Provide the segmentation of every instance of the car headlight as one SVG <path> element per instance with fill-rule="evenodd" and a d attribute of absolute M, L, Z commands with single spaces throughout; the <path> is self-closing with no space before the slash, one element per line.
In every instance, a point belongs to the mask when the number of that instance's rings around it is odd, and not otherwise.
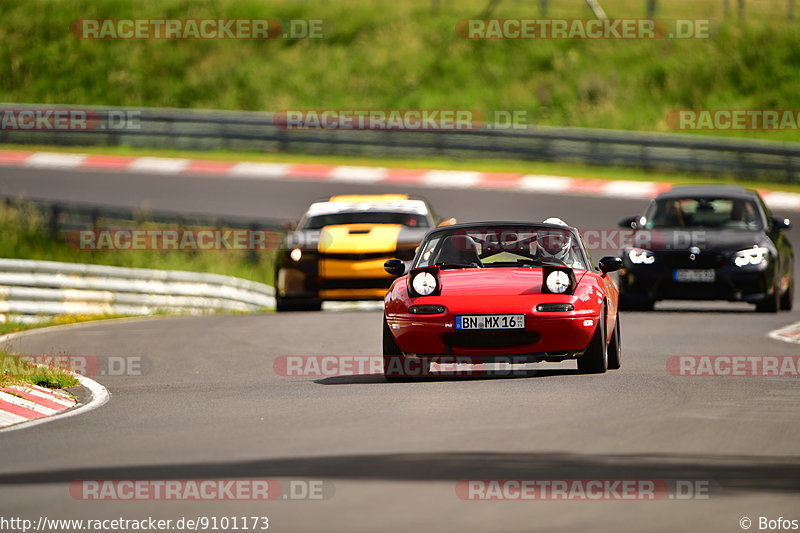
<path fill-rule="evenodd" d="M 428 272 L 420 272 L 413 277 L 412 282 L 412 287 L 416 293 L 422 296 L 427 296 L 433 294 L 437 288 L 437 280 L 435 276 Z"/>
<path fill-rule="evenodd" d="M 299 262 L 302 256 L 302 250 L 299 248 L 295 248 L 291 250 L 290 254 L 289 254 L 291 259 L 295 262 Z"/>
<path fill-rule="evenodd" d="M 633 264 L 653 264 L 655 261 L 655 256 L 652 251 L 636 248 L 634 248 L 628 251 L 628 256 L 630 260 Z"/>
<path fill-rule="evenodd" d="M 734 255 L 734 262 L 736 266 L 743 267 L 749 265 L 758 265 L 768 260 L 769 253 L 769 249 L 765 247 L 756 247 L 738 251 Z"/>
<path fill-rule="evenodd" d="M 546 284 L 549 291 L 555 294 L 562 294 L 568 290 L 570 283 L 570 277 L 566 272 L 559 270 L 555 270 L 548 275 L 546 279 Z"/>

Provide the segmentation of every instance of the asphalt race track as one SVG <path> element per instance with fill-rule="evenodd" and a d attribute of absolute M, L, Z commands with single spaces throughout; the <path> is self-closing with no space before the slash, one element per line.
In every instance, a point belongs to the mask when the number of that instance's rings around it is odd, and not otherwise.
<path fill-rule="evenodd" d="M 111 401 L 96 411 L 0 435 L 0 507 L 4 516 L 99 519 L 106 518 L 268 516 L 273 531 L 610 531 L 741 531 L 740 518 L 749 517 L 758 531 L 758 517 L 800 519 L 800 390 L 792 377 L 681 377 L 668 374 L 665 361 L 673 355 L 799 355 L 800 346 L 767 338 L 770 331 L 800 319 L 798 311 L 773 315 L 755 314 L 747 304 L 660 304 L 655 312 L 622 314 L 623 369 L 596 376 L 577 375 L 572 364 L 542 365 L 521 377 L 452 378 L 413 383 L 386 383 L 379 374 L 331 377 L 282 377 L 272 369 L 275 359 L 287 355 L 379 355 L 381 311 L 304 313 L 112 321 L 44 331 L 13 340 L 8 347 L 18 352 L 140 357 L 149 361 L 145 375 L 97 376 L 112 393 Z M 189 212 L 294 218 L 314 199 L 330 193 L 398 191 L 427 195 L 442 216 L 453 216 L 462 221 L 488 219 L 539 220 L 556 215 L 581 228 L 614 229 L 619 218 L 641 211 L 644 201 L 522 194 L 511 192 L 201 178 L 0 168 L 0 192 L 43 198 L 179 209 Z M 139 501 L 80 501 L 70 496 L 70 483 L 77 480 L 182 479 L 191 478 L 258 478 L 325 481 L 326 500 L 245 502 Z M 456 494 L 456 482 L 473 479 L 639 479 L 701 482 L 709 485 L 708 499 L 667 498 L 659 501 L 466 501 Z M 796 250 L 800 250 L 797 230 L 791 231 Z"/>

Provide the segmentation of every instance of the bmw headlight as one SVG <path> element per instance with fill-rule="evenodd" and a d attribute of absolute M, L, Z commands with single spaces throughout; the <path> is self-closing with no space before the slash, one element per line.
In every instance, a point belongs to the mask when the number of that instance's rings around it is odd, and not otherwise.
<path fill-rule="evenodd" d="M 554 270 L 546 277 L 546 284 L 548 289 L 551 293 L 560 294 L 566 292 L 570 284 L 570 278 L 567 273 L 561 270 Z"/>
<path fill-rule="evenodd" d="M 634 248 L 628 251 L 628 256 L 630 260 L 633 264 L 645 264 L 647 265 L 655 263 L 655 256 L 652 251 L 636 248 Z"/>
<path fill-rule="evenodd" d="M 427 296 L 432 294 L 436 291 L 438 283 L 436 277 L 429 272 L 420 272 L 413 277 L 412 282 L 412 287 L 416 293 L 422 296 Z"/>
<path fill-rule="evenodd" d="M 769 248 L 754 246 L 753 248 L 737 251 L 734 255 L 734 262 L 737 267 L 742 267 L 750 265 L 759 265 L 767 262 L 769 255 Z"/>

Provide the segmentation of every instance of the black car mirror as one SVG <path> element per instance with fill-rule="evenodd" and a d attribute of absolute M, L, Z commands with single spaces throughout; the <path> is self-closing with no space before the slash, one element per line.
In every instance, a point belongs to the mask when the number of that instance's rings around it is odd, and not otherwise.
<path fill-rule="evenodd" d="M 621 258 L 613 256 L 606 256 L 601 258 L 599 262 L 599 267 L 603 274 L 619 270 L 623 265 L 623 261 Z"/>
<path fill-rule="evenodd" d="M 779 230 L 787 230 L 791 228 L 791 221 L 787 218 L 773 217 L 772 219 L 774 227 Z"/>
<path fill-rule="evenodd" d="M 623 219 L 618 223 L 619 227 L 630 229 L 637 229 L 637 224 L 638 216 L 633 216 L 631 217 L 627 217 Z"/>
<path fill-rule="evenodd" d="M 398 277 L 404 274 L 406 269 L 405 264 L 402 260 L 398 259 L 388 259 L 384 264 L 384 268 L 387 273 L 393 276 Z"/>

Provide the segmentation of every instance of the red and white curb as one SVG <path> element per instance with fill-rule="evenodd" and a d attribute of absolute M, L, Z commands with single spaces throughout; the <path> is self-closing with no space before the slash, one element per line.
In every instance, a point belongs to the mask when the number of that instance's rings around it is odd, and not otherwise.
<path fill-rule="evenodd" d="M 773 339 L 789 343 L 800 344 L 800 322 L 796 322 L 772 331 L 767 335 Z"/>
<path fill-rule="evenodd" d="M 75 398 L 63 391 L 54 390 L 32 385 L 12 385 L 0 388 L 0 428 L 32 420 L 48 417 L 75 406 L 77 402 Z"/>
<path fill-rule="evenodd" d="M 322 303 L 322 307 L 323 311 L 334 312 L 365 311 L 374 311 L 383 310 L 384 306 L 384 302 L 381 300 L 377 301 L 373 300 L 365 300 L 361 301 L 326 301 Z"/>
<path fill-rule="evenodd" d="M 403 184 L 435 188 L 484 189 L 514 191 L 528 193 L 575 195 L 630 199 L 649 199 L 672 187 L 669 183 L 640 181 L 587 179 L 548 175 L 440 170 L 410 169 L 358 166 L 219 161 L 172 158 L 100 155 L 21 151 L 0 151 L 0 165 L 35 168 L 97 170 L 166 175 L 206 176 L 251 179 L 328 181 L 361 184 Z M 780 191 L 759 190 L 767 203 L 773 209 L 800 211 L 800 194 Z"/>
<path fill-rule="evenodd" d="M 73 374 L 79 383 L 90 391 L 91 397 L 87 403 L 78 406 L 73 399 L 72 405 L 57 409 L 55 405 L 59 404 L 58 399 L 52 397 L 33 399 L 36 395 L 31 392 L 32 386 L 22 386 L 23 391 L 29 398 L 25 398 L 18 390 L 12 389 L 13 395 L 0 389 L 0 433 L 26 428 L 48 422 L 55 419 L 59 420 L 81 414 L 96 409 L 109 401 L 111 393 L 103 386 L 90 378 L 77 374 Z M 53 395 L 55 395 L 55 391 L 44 389 Z M 44 404 L 44 399 L 53 403 Z M 6 402 L 13 405 L 10 407 L 5 405 Z M 41 392 L 41 388 L 37 388 L 37 392 Z"/>
<path fill-rule="evenodd" d="M 8 432 L 41 424 L 56 419 L 62 419 L 78 415 L 96 409 L 109 401 L 111 394 L 103 385 L 87 377 L 73 373 L 80 385 L 89 390 L 90 398 L 86 403 L 78 405 L 77 400 L 65 392 L 31 385 L 13 385 L 0 388 L 0 433 Z M 78 323 L 54 326 L 0 335 L 0 345 L 14 339 L 56 329 L 83 327 L 91 324 L 91 322 Z"/>

